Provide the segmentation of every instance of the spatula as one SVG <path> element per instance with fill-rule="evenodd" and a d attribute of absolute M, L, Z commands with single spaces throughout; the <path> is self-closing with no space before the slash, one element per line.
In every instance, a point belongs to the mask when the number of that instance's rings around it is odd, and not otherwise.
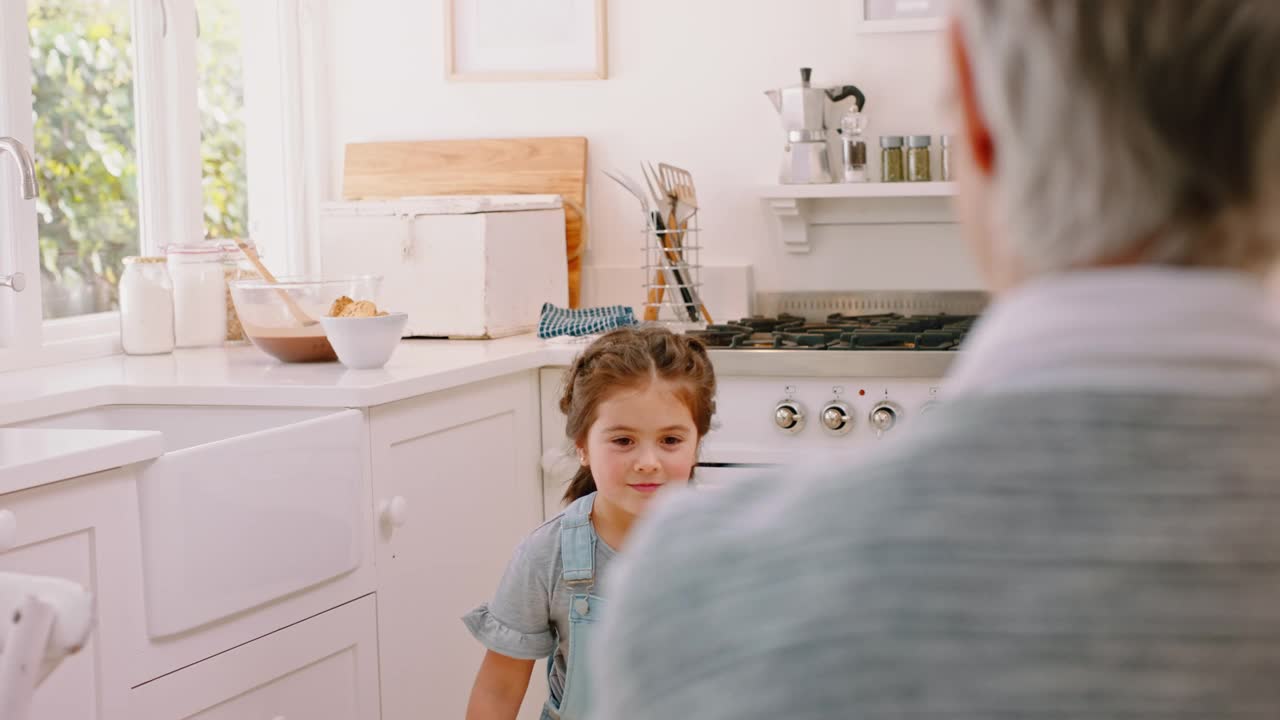
<path fill-rule="evenodd" d="M 237 240 L 237 246 L 255 268 L 261 275 L 264 280 L 271 284 L 277 284 L 277 280 L 261 261 L 256 252 L 252 247 L 242 241 Z M 280 289 L 278 293 L 295 319 L 305 327 L 315 325 L 319 322 L 310 316 L 301 308 L 287 291 Z"/>

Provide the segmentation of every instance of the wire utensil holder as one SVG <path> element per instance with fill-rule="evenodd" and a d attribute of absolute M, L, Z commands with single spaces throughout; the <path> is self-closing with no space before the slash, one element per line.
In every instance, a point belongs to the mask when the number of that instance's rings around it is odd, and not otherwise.
<path fill-rule="evenodd" d="M 711 322 L 701 298 L 700 230 L 696 211 L 686 220 L 667 226 L 672 217 L 663 218 L 660 212 L 651 211 L 645 219 L 643 251 L 645 287 L 644 319 L 683 329 L 701 329 Z"/>

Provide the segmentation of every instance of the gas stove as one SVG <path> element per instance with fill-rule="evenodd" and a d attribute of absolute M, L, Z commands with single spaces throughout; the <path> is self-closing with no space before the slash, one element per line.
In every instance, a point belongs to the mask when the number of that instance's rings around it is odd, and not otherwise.
<path fill-rule="evenodd" d="M 770 350 L 891 351 L 951 351 L 957 349 L 976 317 L 972 315 L 929 314 L 909 316 L 898 313 L 885 313 L 866 315 L 849 315 L 836 312 L 816 321 L 800 316 L 784 313 L 774 317 L 754 316 L 726 324 L 711 325 L 688 333 L 701 339 L 709 348 L 739 350 L 765 349 Z"/>
<path fill-rule="evenodd" d="M 854 450 L 903 433 L 913 420 L 933 409 L 942 398 L 942 379 L 987 301 L 984 293 L 812 293 L 757 296 L 755 306 L 762 314 L 689 332 L 707 344 L 718 378 L 717 417 L 703 448 L 699 473 L 718 482 L 769 465 L 821 458 L 831 452 Z"/>

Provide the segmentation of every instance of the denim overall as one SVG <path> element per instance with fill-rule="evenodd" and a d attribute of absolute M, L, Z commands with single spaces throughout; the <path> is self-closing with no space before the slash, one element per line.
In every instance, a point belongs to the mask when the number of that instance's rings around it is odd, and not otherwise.
<path fill-rule="evenodd" d="M 548 698 L 541 716 L 542 720 L 552 720 L 557 714 L 563 720 L 581 720 L 586 716 L 590 690 L 588 663 L 584 653 L 604 605 L 603 599 L 592 593 L 595 579 L 594 564 L 597 537 L 590 520 L 595 492 L 577 500 L 565 510 L 561 525 L 560 537 L 563 578 L 571 593 L 569 605 L 569 648 L 566 660 L 566 676 L 560 703 L 557 709 L 554 698 Z M 548 658 L 548 677 L 553 670 L 553 658 Z"/>

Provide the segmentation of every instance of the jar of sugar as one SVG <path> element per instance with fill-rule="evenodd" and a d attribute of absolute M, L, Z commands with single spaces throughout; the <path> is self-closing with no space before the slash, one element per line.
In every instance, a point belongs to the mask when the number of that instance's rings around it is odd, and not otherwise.
<path fill-rule="evenodd" d="M 175 346 L 173 288 L 164 257 L 142 257 L 132 256 L 124 258 L 124 270 L 118 286 L 121 328 L 121 344 L 125 353 L 133 355 L 159 354 L 171 352 Z"/>
<path fill-rule="evenodd" d="M 225 285 L 222 250 L 212 242 L 186 245 L 170 245 L 167 251 L 167 266 L 173 283 L 175 339 L 177 347 L 193 347 L 219 345 L 226 339 Z"/>

